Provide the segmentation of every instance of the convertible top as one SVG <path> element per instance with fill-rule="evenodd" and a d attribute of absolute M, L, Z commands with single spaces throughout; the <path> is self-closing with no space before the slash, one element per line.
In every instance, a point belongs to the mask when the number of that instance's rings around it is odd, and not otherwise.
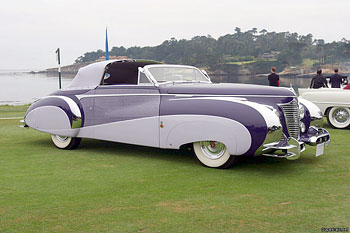
<path fill-rule="evenodd" d="M 127 60 L 109 60 L 93 63 L 79 69 L 77 74 L 68 86 L 64 88 L 64 90 L 87 89 L 93 89 L 100 85 L 103 76 L 106 70 L 106 67 L 118 67 L 119 70 L 114 69 L 114 72 L 121 72 L 124 76 L 128 69 L 135 77 L 135 72 L 137 77 L 138 67 L 142 67 L 148 64 L 159 64 L 159 62 L 148 60 L 135 60 L 129 59 Z M 111 82 L 107 84 L 112 84 Z"/>

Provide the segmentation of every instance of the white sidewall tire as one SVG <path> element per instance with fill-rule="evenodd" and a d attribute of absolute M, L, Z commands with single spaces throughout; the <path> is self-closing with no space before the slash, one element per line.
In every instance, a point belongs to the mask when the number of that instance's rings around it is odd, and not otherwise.
<path fill-rule="evenodd" d="M 330 124 L 335 128 L 341 129 L 348 128 L 350 125 L 350 109 L 346 107 L 333 107 L 329 110 L 327 118 Z M 341 123 L 335 120 L 333 116 L 334 113 L 339 110 L 343 110 L 346 111 L 349 117 L 348 118 L 344 123 Z"/>
<path fill-rule="evenodd" d="M 55 146 L 61 149 L 64 149 L 68 147 L 68 145 L 69 147 L 72 140 L 72 138 L 71 137 L 67 137 L 66 140 L 63 141 L 58 139 L 57 136 L 58 135 L 51 135 L 51 138 Z"/>
<path fill-rule="evenodd" d="M 193 145 L 194 151 L 196 156 L 201 163 L 207 167 L 218 168 L 222 166 L 230 160 L 231 156 L 228 152 L 227 149 L 227 147 L 225 152 L 220 158 L 216 159 L 211 159 L 206 156 L 203 152 L 201 147 L 200 142 L 194 142 Z"/>

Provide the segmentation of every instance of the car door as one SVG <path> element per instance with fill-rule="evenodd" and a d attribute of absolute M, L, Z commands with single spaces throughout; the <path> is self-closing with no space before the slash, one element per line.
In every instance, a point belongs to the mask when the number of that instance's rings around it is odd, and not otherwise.
<path fill-rule="evenodd" d="M 159 147 L 159 115 L 160 95 L 157 87 L 154 86 L 151 82 L 147 83 L 140 83 L 140 80 L 137 85 L 100 85 L 95 90 L 93 108 L 94 138 L 118 142 L 155 147 Z"/>

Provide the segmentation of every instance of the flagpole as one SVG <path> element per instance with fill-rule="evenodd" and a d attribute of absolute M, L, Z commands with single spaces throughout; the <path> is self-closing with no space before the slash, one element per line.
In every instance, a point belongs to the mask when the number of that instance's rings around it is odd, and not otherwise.
<path fill-rule="evenodd" d="M 60 49 L 59 47 L 56 51 L 57 54 L 58 66 L 59 82 L 59 89 L 61 89 L 61 74 L 60 59 Z"/>
<path fill-rule="evenodd" d="M 109 60 L 109 54 L 108 43 L 107 28 L 106 26 L 106 33 L 105 48 L 105 59 L 108 60 Z"/>

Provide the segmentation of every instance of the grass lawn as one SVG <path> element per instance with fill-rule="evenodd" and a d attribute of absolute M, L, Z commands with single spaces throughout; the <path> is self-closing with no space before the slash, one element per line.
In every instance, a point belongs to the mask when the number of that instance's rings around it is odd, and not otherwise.
<path fill-rule="evenodd" d="M 302 62 L 301 66 L 302 65 L 303 66 L 312 67 L 313 65 L 314 64 L 318 62 L 319 62 L 319 60 L 306 58 L 307 59 L 303 59 Z"/>
<path fill-rule="evenodd" d="M 84 139 L 78 149 L 70 151 L 56 149 L 51 142 L 49 135 L 30 129 L 19 128 L 18 119 L 0 120 L 0 232 L 167 232 L 321 232 L 321 227 L 350 227 L 350 165 L 349 130 L 336 130 L 330 129 L 332 140 L 324 155 L 314 158 L 315 148 L 309 147 L 300 159 L 293 161 L 265 157 L 241 159 L 237 165 L 227 170 L 212 169 L 201 166 L 189 151 L 166 150 Z M 0 118 L 24 116 L 23 107 L 0 107 Z"/>
<path fill-rule="evenodd" d="M 251 61 L 241 61 L 229 62 L 225 63 L 227 64 L 240 65 L 238 66 L 249 64 L 257 62 L 254 60 Z"/>

